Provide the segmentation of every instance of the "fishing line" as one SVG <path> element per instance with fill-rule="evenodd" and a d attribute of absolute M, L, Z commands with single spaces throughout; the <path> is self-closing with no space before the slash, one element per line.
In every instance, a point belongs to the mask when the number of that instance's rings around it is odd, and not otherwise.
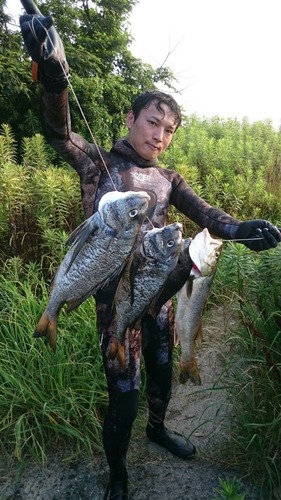
<path fill-rule="evenodd" d="M 102 155 L 99 147 L 90 127 L 83 110 L 77 97 L 68 75 L 66 72 L 61 60 L 58 56 L 56 47 L 54 45 L 48 31 L 37 17 L 36 19 L 38 22 L 45 31 L 48 39 L 54 51 L 57 56 L 58 61 L 62 70 L 73 95 L 79 110 L 84 121 L 99 155 L 105 169 L 109 177 L 115 191 L 118 191 L 104 159 Z M 34 16 L 29 24 L 31 31 L 36 40 L 40 43 L 34 29 Z"/>
<path fill-rule="evenodd" d="M 38 22 L 45 31 L 48 39 L 56 55 L 61 68 L 69 86 L 73 95 L 79 110 L 88 130 L 97 150 L 104 167 L 108 175 L 113 186 L 115 191 L 118 191 L 104 159 L 102 155 L 99 147 L 90 127 L 83 110 L 77 97 L 74 89 L 71 83 L 68 75 L 66 72 L 62 62 L 58 56 L 56 47 L 54 45 L 48 31 L 37 17 L 36 19 Z M 34 27 L 34 21 L 35 17 L 34 16 L 29 24 L 31 31 L 35 39 L 40 43 L 36 34 Z M 155 228 L 151 220 L 147 216 L 146 218 L 153 228 Z"/>
<path fill-rule="evenodd" d="M 225 240 L 221 240 L 224 242 L 236 242 L 253 241 L 264 240 L 264 237 L 260 237 L 254 238 L 254 237 L 252 238 L 237 239 Z"/>

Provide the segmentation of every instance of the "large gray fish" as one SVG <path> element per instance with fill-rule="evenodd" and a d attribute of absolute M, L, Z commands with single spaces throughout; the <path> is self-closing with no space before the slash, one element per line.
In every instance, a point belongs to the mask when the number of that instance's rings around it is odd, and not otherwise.
<path fill-rule="evenodd" d="M 126 329 L 135 325 L 137 321 L 141 319 L 161 291 L 164 284 L 168 276 L 176 266 L 181 248 L 182 234 L 182 224 L 178 223 L 174 223 L 162 228 L 154 228 L 146 233 L 141 243 L 132 255 L 123 272 L 117 288 L 114 301 L 116 326 L 116 338 L 111 347 L 111 358 L 117 356 L 120 364 L 124 367 L 125 361 L 125 356 L 123 342 Z"/>
<path fill-rule="evenodd" d="M 194 353 L 195 345 L 195 341 L 200 339 L 202 332 L 202 316 L 208 299 L 215 274 L 218 260 L 221 253 L 222 245 L 222 240 L 211 237 L 206 227 L 202 232 L 198 233 L 189 245 L 189 254 L 193 263 L 193 267 L 190 273 L 190 277 L 177 294 L 177 309 L 175 319 L 175 328 L 177 336 L 181 346 L 180 371 L 180 382 L 184 383 L 189 379 L 196 385 L 201 385 L 201 379 Z"/>
<path fill-rule="evenodd" d="M 49 302 L 34 332 L 34 337 L 46 336 L 47 340 L 52 348 L 56 350 L 57 325 L 58 315 L 62 306 L 66 303 L 68 307 L 67 311 L 73 310 L 89 297 L 105 285 L 120 273 L 136 241 L 142 224 L 147 214 L 150 197 L 147 193 L 142 191 L 138 192 L 131 191 L 123 192 L 112 191 L 105 194 L 101 199 L 98 206 L 98 211 L 78 226 L 70 236 L 67 242 L 71 246 L 60 265 L 51 284 L 51 293 Z"/>

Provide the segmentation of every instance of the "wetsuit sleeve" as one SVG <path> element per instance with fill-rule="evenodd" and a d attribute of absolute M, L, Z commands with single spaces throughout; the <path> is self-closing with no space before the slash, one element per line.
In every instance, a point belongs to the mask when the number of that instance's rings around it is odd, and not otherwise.
<path fill-rule="evenodd" d="M 220 238 L 231 239 L 235 238 L 236 233 L 242 222 L 234 218 L 222 210 L 210 205 L 197 195 L 193 189 L 179 175 L 174 178 L 173 185 L 173 189 L 171 194 L 170 203 L 176 207 L 181 212 L 195 222 L 200 228 L 208 228 L 210 233 Z"/>
<path fill-rule="evenodd" d="M 72 131 L 71 126 L 71 122 L 68 98 L 68 90 L 66 89 L 59 93 L 50 93 L 43 89 L 43 123 L 45 136 L 49 143 L 77 172 L 81 177 L 89 167 L 89 163 L 97 161 L 98 155 L 97 149 L 95 145 L 90 143 L 80 136 Z"/>
<path fill-rule="evenodd" d="M 53 93 L 47 92 L 43 87 L 43 125 L 45 137 L 48 142 L 59 154 L 62 158 L 76 170 L 80 178 L 83 204 L 86 217 L 92 216 L 95 194 L 96 190 L 103 166 L 103 161 L 106 162 L 106 153 L 102 149 L 97 150 L 96 146 L 88 142 L 81 136 L 72 131 L 67 88 L 59 93 Z M 103 156 L 102 160 L 100 154 Z"/>

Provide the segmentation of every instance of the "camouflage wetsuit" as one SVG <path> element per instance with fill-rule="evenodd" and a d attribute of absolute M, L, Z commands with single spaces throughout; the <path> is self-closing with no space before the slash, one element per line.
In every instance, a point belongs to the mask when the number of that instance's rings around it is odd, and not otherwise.
<path fill-rule="evenodd" d="M 173 331 L 174 319 L 171 300 L 164 305 L 155 320 L 147 314 L 142 321 L 142 336 L 138 330 L 130 331 L 130 338 L 126 337 L 126 367 L 122 371 L 117 360 L 112 361 L 107 358 L 107 350 L 112 330 L 111 303 L 112 297 L 107 295 L 106 299 L 96 298 L 98 329 L 101 339 L 101 346 L 109 393 L 109 410 L 104 425 L 104 445 L 110 469 L 118 468 L 124 460 L 129 441 L 132 424 L 136 416 L 138 403 L 138 393 L 140 382 L 140 362 L 141 344 L 146 367 L 147 381 L 147 393 L 149 408 L 149 420 L 154 423 L 163 422 L 171 391 Z M 181 212 L 198 224 L 201 228 L 207 227 L 211 233 L 219 237 L 231 239 L 235 236 L 237 228 L 241 223 L 222 211 L 212 207 L 198 197 L 181 176 L 174 171 L 164 169 L 157 165 L 157 161 L 147 161 L 140 157 L 125 140 L 119 140 L 109 153 L 101 151 L 115 187 L 118 191 L 143 190 L 149 193 L 155 209 L 151 219 L 155 227 L 162 227 L 165 223 L 169 204 L 173 205 Z M 72 132 L 68 106 L 67 89 L 58 94 L 51 94 L 44 91 L 44 126 L 47 140 L 77 172 L 80 178 L 82 198 L 85 216 L 89 217 L 96 209 L 101 196 L 108 191 L 113 190 L 112 182 L 105 168 L 95 145 L 89 143 L 80 136 Z"/>

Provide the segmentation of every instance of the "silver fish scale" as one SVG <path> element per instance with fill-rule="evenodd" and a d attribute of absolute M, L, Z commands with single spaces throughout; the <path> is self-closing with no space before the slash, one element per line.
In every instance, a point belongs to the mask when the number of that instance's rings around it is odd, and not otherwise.
<path fill-rule="evenodd" d="M 132 247 L 131 239 L 124 238 L 120 238 L 112 240 L 102 239 L 103 245 L 94 245 L 95 238 L 91 238 L 83 247 L 71 267 L 69 271 L 65 274 L 68 264 L 68 258 L 59 269 L 54 281 L 54 286 L 50 301 L 51 303 L 47 310 L 52 309 L 52 303 L 55 309 L 58 307 L 57 302 L 63 303 L 81 299 L 94 293 L 108 279 L 116 272 L 120 270 Z M 114 261 L 109 257 L 114 253 L 115 257 Z"/>
<path fill-rule="evenodd" d="M 176 266 L 181 248 L 181 231 L 182 225 L 175 223 L 158 230 L 154 233 L 155 230 L 149 231 L 146 236 L 148 241 L 146 247 L 153 253 L 146 259 L 137 272 L 134 281 L 134 300 L 132 305 L 131 298 L 130 281 L 127 274 L 122 275 L 116 294 L 115 302 L 116 308 L 116 333 L 118 340 L 122 342 L 127 327 L 133 325 L 147 310 L 153 300 L 161 290 L 168 276 Z M 167 239 L 174 240 L 174 247 L 167 246 Z M 162 250 L 157 252 L 157 248 Z"/>
<path fill-rule="evenodd" d="M 58 269 L 53 281 L 52 291 L 50 299 L 46 309 L 51 316 L 56 315 L 64 303 L 70 304 L 70 309 L 75 308 L 87 298 L 116 275 L 121 269 L 133 246 L 146 213 L 143 207 L 136 220 L 124 217 L 123 226 L 121 226 L 120 213 L 115 225 L 121 227 L 116 236 L 111 236 L 117 232 L 103 223 L 101 218 L 96 217 L 100 225 L 93 236 L 89 236 L 87 240 L 81 248 L 78 254 L 69 267 L 73 255 L 79 242 L 73 244 Z M 139 192 L 136 197 L 141 198 Z"/>

